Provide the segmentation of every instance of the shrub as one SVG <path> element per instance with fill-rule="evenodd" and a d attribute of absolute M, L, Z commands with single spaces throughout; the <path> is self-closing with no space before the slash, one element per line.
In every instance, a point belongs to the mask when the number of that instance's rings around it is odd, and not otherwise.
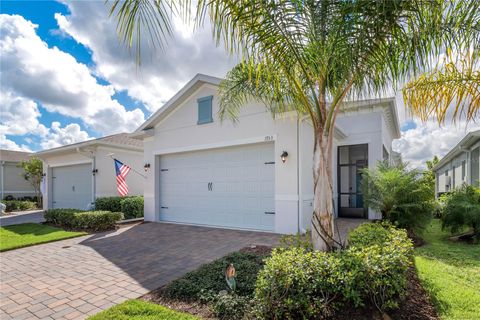
<path fill-rule="evenodd" d="M 214 315 L 219 319 L 234 320 L 238 320 L 243 319 L 246 312 L 251 306 L 251 296 L 243 296 L 233 293 L 221 292 L 216 294 L 207 293 L 202 296 L 201 300 L 206 303 L 208 303 Z"/>
<path fill-rule="evenodd" d="M 480 189 L 472 186 L 463 186 L 442 197 L 443 206 L 441 210 L 442 229 L 448 229 L 452 233 L 456 233 L 467 227 L 473 229 L 474 237 L 477 242 L 480 241 Z"/>
<path fill-rule="evenodd" d="M 337 308 L 347 303 L 358 306 L 370 301 L 380 310 L 396 307 L 396 298 L 404 294 L 407 276 L 407 272 L 412 260 L 413 245 L 404 230 L 399 230 L 390 225 L 374 224 L 361 226 L 360 230 L 350 237 L 350 247 L 342 251 L 331 253 L 308 251 L 303 248 L 277 249 L 273 252 L 271 258 L 267 259 L 264 269 L 259 273 L 256 285 L 255 296 L 256 305 L 255 312 L 259 318 L 280 319 L 318 318 L 330 315 Z M 375 232 L 379 232 L 379 238 L 374 237 Z"/>
<path fill-rule="evenodd" d="M 95 210 L 106 211 L 117 212 L 121 212 L 121 200 L 125 198 L 119 197 L 100 197 L 95 199 Z"/>
<path fill-rule="evenodd" d="M 417 170 L 409 170 L 404 163 L 394 166 L 384 162 L 380 162 L 374 170 L 366 168 L 362 170 L 363 177 L 362 182 L 362 190 L 364 197 L 365 205 L 373 209 L 381 212 L 383 219 L 387 219 L 399 227 L 418 232 L 424 229 L 428 224 L 432 217 L 434 209 L 434 200 L 432 196 L 429 184 L 428 185 Z"/>
<path fill-rule="evenodd" d="M 119 212 L 123 212 L 125 219 L 138 218 L 143 216 L 144 207 L 143 206 L 144 202 L 143 200 L 143 196 L 130 196 L 128 197 L 100 197 L 95 200 L 95 210 L 104 211 Z"/>
<path fill-rule="evenodd" d="M 82 212 L 74 213 L 73 226 L 74 229 L 85 230 L 97 231 L 108 230 L 114 228 L 116 222 L 123 219 L 123 215 L 121 212 L 99 211 L 88 211 Z"/>
<path fill-rule="evenodd" d="M 50 209 L 45 211 L 44 216 L 46 222 L 51 224 L 68 228 L 73 228 L 74 213 L 83 212 L 83 210 L 73 209 Z"/>
<path fill-rule="evenodd" d="M 202 266 L 198 269 L 187 274 L 181 278 L 173 281 L 165 289 L 165 293 L 168 297 L 187 301 L 198 300 L 207 294 L 216 294 L 223 290 L 228 290 L 224 275 L 226 267 L 232 262 L 236 270 L 236 281 L 237 283 L 236 294 L 244 296 L 252 295 L 255 289 L 255 282 L 257 278 L 257 274 L 263 266 L 263 257 L 250 253 L 234 252 L 224 257 Z"/>
<path fill-rule="evenodd" d="M 35 202 L 29 201 L 9 200 L 3 200 L 5 201 L 1 201 L 6 207 L 6 212 L 17 211 L 33 210 L 37 208 L 37 204 Z"/>
<path fill-rule="evenodd" d="M 124 215 L 125 219 L 139 218 L 144 216 L 144 200 L 142 196 L 135 196 L 133 197 L 127 197 L 120 200 L 121 208 L 120 212 L 121 211 Z"/>
<path fill-rule="evenodd" d="M 298 248 L 302 248 L 306 250 L 307 251 L 313 251 L 313 245 L 311 241 L 311 233 L 312 232 L 308 231 L 304 234 L 300 234 L 298 233 L 294 235 L 283 235 L 280 239 L 279 241 L 281 246 L 287 248 L 295 247 Z"/>
<path fill-rule="evenodd" d="M 73 229 L 95 231 L 99 231 L 108 230 L 114 228 L 116 222 L 123 219 L 123 214 L 119 212 L 101 211 L 85 211 L 74 209 L 51 209 L 46 211 L 44 216 L 47 222 L 61 227 Z"/>
<path fill-rule="evenodd" d="M 342 269 L 342 262 L 339 254 L 331 254 L 317 251 L 309 252 L 302 248 L 292 248 L 290 249 L 276 249 L 272 254 L 271 258 L 267 260 L 264 269 L 259 273 L 256 285 L 255 296 L 256 305 L 255 310 L 259 318 L 276 319 L 302 319 L 317 318 L 328 315 L 332 309 L 334 301 L 338 299 L 341 292 L 349 286 L 344 284 L 353 284 L 356 277 L 355 271 L 359 267 L 352 267 L 349 273 Z M 356 261 L 349 261 L 352 266 L 357 265 Z"/>

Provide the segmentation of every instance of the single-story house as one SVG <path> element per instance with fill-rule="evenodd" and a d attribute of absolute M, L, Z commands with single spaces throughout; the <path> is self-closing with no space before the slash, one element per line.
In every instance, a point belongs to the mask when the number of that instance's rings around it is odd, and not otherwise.
<path fill-rule="evenodd" d="M 26 152 L 6 150 L 1 149 L 0 152 L 0 200 L 7 198 L 10 199 L 18 199 L 31 198 L 35 197 L 34 188 L 23 176 L 24 172 L 23 168 L 17 167 L 21 161 L 26 161 L 30 158 L 30 153 Z"/>
<path fill-rule="evenodd" d="M 480 186 L 480 129 L 469 133 L 433 167 L 436 179 L 436 197 L 443 193 L 448 192 L 464 184 Z"/>
<path fill-rule="evenodd" d="M 313 129 L 307 117 L 298 117 L 295 112 L 290 112 L 274 119 L 261 103 L 251 102 L 240 112 L 238 124 L 229 120 L 221 121 L 218 117 L 218 87 L 221 79 L 206 75 L 198 74 L 130 136 L 144 142 L 144 161 L 149 168 L 145 182 L 145 220 L 267 231 L 279 233 L 295 233 L 309 228 L 312 213 L 313 185 L 312 171 L 313 163 Z M 391 99 L 359 101 L 348 104 L 338 116 L 334 136 L 334 172 L 335 215 L 339 217 L 352 217 L 373 219 L 380 218 L 379 213 L 364 208 L 362 195 L 359 187 L 361 178 L 359 168 L 374 167 L 379 160 L 390 159 L 392 152 L 392 140 L 400 137 L 395 100 Z"/>
<path fill-rule="evenodd" d="M 94 202 L 97 197 L 118 196 L 116 178 L 116 174 L 113 157 L 139 172 L 143 172 L 144 168 L 143 157 L 143 142 L 136 139 L 131 139 L 126 132 L 93 140 L 67 145 L 35 153 L 42 160 L 45 177 L 45 191 L 43 197 L 44 209 L 57 208 L 67 208 L 86 209 Z M 129 195 L 143 195 L 143 185 L 145 178 L 132 171 L 127 175 L 126 180 L 129 190 Z"/>

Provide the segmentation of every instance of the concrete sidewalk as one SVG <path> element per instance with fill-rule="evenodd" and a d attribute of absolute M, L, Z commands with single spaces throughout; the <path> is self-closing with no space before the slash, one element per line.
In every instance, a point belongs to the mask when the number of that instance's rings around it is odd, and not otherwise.
<path fill-rule="evenodd" d="M 0 217 L 0 226 L 5 226 L 26 223 L 40 223 L 45 221 L 43 214 L 44 214 L 44 210 L 32 210 L 30 211 L 13 212 L 12 214 L 3 216 Z"/>

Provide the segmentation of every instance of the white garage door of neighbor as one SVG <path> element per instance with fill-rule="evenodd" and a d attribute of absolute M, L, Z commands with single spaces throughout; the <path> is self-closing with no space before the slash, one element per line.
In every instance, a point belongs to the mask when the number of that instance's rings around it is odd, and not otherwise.
<path fill-rule="evenodd" d="M 84 164 L 68 166 L 56 167 L 52 169 L 52 204 L 53 208 L 65 208 L 86 209 L 88 205 L 92 200 L 92 167 L 90 163 Z"/>
<path fill-rule="evenodd" d="M 274 158 L 274 143 L 269 143 L 215 149 L 166 155 L 160 156 L 160 220 L 174 222 L 271 231 L 274 230 L 275 211 L 274 194 Z"/>

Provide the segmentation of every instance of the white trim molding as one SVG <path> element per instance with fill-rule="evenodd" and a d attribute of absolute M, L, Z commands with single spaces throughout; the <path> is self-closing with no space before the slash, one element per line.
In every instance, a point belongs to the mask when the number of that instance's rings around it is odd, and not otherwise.
<path fill-rule="evenodd" d="M 244 145 L 259 143 L 267 143 L 276 141 L 278 135 L 274 134 L 275 135 L 269 135 L 265 136 L 248 138 L 244 139 L 235 140 L 218 142 L 219 143 L 213 143 L 202 145 L 194 145 L 182 147 L 162 149 L 153 152 L 154 155 L 161 155 L 178 153 L 183 152 L 196 151 L 212 149 Z"/>

